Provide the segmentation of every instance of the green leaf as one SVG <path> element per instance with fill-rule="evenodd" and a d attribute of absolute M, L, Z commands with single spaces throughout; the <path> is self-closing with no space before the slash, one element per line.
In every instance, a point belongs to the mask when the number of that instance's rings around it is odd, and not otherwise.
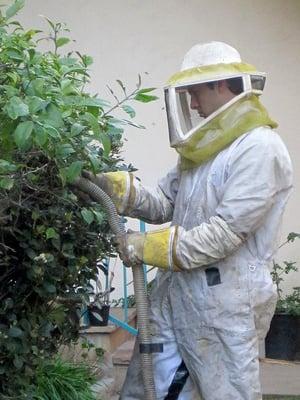
<path fill-rule="evenodd" d="M 135 117 L 136 113 L 134 109 L 130 106 L 128 105 L 124 105 L 123 107 L 122 105 L 122 108 L 131 118 Z"/>
<path fill-rule="evenodd" d="M 74 123 L 71 128 L 71 137 L 73 137 L 79 135 L 85 128 L 86 127 L 78 123 Z"/>
<path fill-rule="evenodd" d="M 45 79 L 43 78 L 37 78 L 30 82 L 26 88 L 26 94 L 33 96 L 35 96 L 42 97 L 44 94 L 45 83 Z"/>
<path fill-rule="evenodd" d="M 18 118 L 18 117 L 27 116 L 29 113 L 29 108 L 19 97 L 13 96 L 9 101 L 5 107 L 5 109 L 10 118 L 14 120 Z"/>
<path fill-rule="evenodd" d="M 55 128 L 59 128 L 64 126 L 64 122 L 60 111 L 58 107 L 52 103 L 51 104 L 50 103 L 41 117 L 42 120 L 47 124 Z"/>
<path fill-rule="evenodd" d="M 7 93 L 8 98 L 9 98 L 15 95 L 18 96 L 19 94 L 19 92 L 15 87 L 7 85 L 4 85 L 5 88 Z M 13 82 L 13 85 L 16 85 L 17 81 L 18 83 L 19 75 L 14 72 L 7 72 L 7 77 L 9 77 L 11 81 L 12 84 Z"/>
<path fill-rule="evenodd" d="M 106 101 L 99 98 L 89 97 L 76 96 L 68 95 L 70 96 L 66 96 L 62 99 L 65 105 L 68 106 L 89 107 L 89 106 L 93 107 L 104 108 L 102 107 L 107 107 L 111 104 L 110 103 Z"/>
<path fill-rule="evenodd" d="M 0 159 L 0 172 L 1 174 L 5 174 L 11 172 L 15 172 L 17 170 L 17 166 L 6 160 Z"/>
<path fill-rule="evenodd" d="M 39 33 L 43 32 L 42 31 L 37 29 L 31 29 L 27 31 L 26 31 L 24 35 L 27 38 L 32 39 L 32 37 Z"/>
<path fill-rule="evenodd" d="M 48 104 L 48 102 L 44 100 L 39 97 L 35 96 L 32 96 L 27 98 L 27 103 L 29 108 L 29 112 L 32 114 L 34 114 L 40 111 L 45 109 Z"/>
<path fill-rule="evenodd" d="M 56 40 L 56 44 L 57 48 L 61 47 L 65 45 L 70 42 L 70 39 L 66 37 L 61 37 Z"/>
<path fill-rule="evenodd" d="M 72 182 L 80 175 L 84 164 L 84 162 L 80 161 L 75 161 L 67 168 L 66 173 L 66 178 L 67 182 L 71 183 Z"/>
<path fill-rule="evenodd" d="M 124 131 L 122 128 L 116 126 L 116 125 L 108 123 L 107 126 L 107 132 L 110 136 L 115 137 L 119 137 L 119 139 L 120 139 Z"/>
<path fill-rule="evenodd" d="M 35 129 L 35 133 L 34 140 L 35 142 L 38 146 L 43 148 L 43 146 L 47 143 L 48 137 L 47 131 L 43 128 L 45 127 L 36 126 Z"/>
<path fill-rule="evenodd" d="M 21 357 L 15 356 L 15 359 L 14 357 L 13 363 L 17 370 L 20 370 L 22 367 L 24 363 L 24 361 Z"/>
<path fill-rule="evenodd" d="M 71 68 L 61 68 L 65 70 L 64 71 L 63 75 L 65 76 L 69 74 L 75 73 L 87 76 L 88 78 L 89 76 L 89 75 L 84 67 L 73 67 Z"/>
<path fill-rule="evenodd" d="M 54 309 L 49 313 L 49 317 L 52 323 L 57 324 L 63 324 L 66 318 L 66 313 L 64 307 L 61 306 Z"/>
<path fill-rule="evenodd" d="M 73 80 L 69 79 L 63 79 L 61 82 L 61 88 L 63 95 L 67 96 L 68 95 L 77 94 L 77 89 L 75 85 L 74 84 Z"/>
<path fill-rule="evenodd" d="M 4 178 L 0 179 L 0 187 L 7 190 L 13 189 L 12 188 L 14 185 L 14 179 L 8 178 Z"/>
<path fill-rule="evenodd" d="M 140 102 L 146 103 L 159 99 L 157 98 L 159 97 L 155 96 L 146 95 L 142 93 L 138 93 L 134 98 L 136 100 Z"/>
<path fill-rule="evenodd" d="M 105 133 L 101 132 L 99 138 L 103 146 L 103 152 L 104 156 L 108 157 L 109 154 L 111 150 L 111 141 L 109 137 Z"/>
<path fill-rule="evenodd" d="M 23 52 L 18 49 L 11 48 L 13 49 L 8 49 L 6 53 L 8 57 L 14 60 L 21 61 L 25 60 L 24 59 Z"/>
<path fill-rule="evenodd" d="M 131 126 L 135 127 L 139 129 L 146 129 L 145 126 L 138 124 L 135 123 L 131 121 L 124 119 L 123 121 L 127 124 Z"/>
<path fill-rule="evenodd" d="M 288 234 L 287 241 L 290 242 L 295 242 L 293 241 L 297 238 L 300 238 L 300 234 L 299 233 L 291 232 Z"/>
<path fill-rule="evenodd" d="M 8 19 L 17 14 L 19 10 L 20 10 L 24 7 L 25 1 L 26 0 L 16 0 L 6 11 L 6 18 Z"/>
<path fill-rule="evenodd" d="M 14 304 L 14 302 L 12 298 L 7 298 L 4 303 L 5 305 L 5 311 L 8 309 L 12 309 Z"/>
<path fill-rule="evenodd" d="M 88 225 L 91 224 L 94 220 L 94 213 L 91 211 L 85 208 L 84 207 L 81 211 L 81 214 L 84 220 Z"/>
<path fill-rule="evenodd" d="M 33 210 L 32 215 L 32 219 L 35 221 L 42 216 L 41 215 L 41 214 L 35 210 Z"/>
<path fill-rule="evenodd" d="M 22 336 L 23 336 L 23 331 L 19 328 L 15 326 L 11 327 L 8 331 L 8 336 L 16 338 L 18 338 Z"/>
<path fill-rule="evenodd" d="M 48 240 L 49 239 L 55 238 L 55 239 L 59 238 L 59 236 L 55 230 L 54 228 L 47 228 L 46 233 L 45 231 L 46 235 L 46 239 Z"/>
<path fill-rule="evenodd" d="M 45 20 L 46 18 L 46 20 L 52 29 L 55 30 L 55 24 L 47 17 L 43 15 L 40 16 L 43 17 Z"/>
<path fill-rule="evenodd" d="M 145 88 L 141 89 L 136 93 L 139 94 L 148 93 L 153 91 L 157 89 L 154 87 L 150 88 Z"/>
<path fill-rule="evenodd" d="M 93 210 L 95 216 L 98 223 L 101 224 L 103 223 L 105 219 L 105 215 L 102 213 L 98 211 Z"/>
<path fill-rule="evenodd" d="M 25 149 L 28 143 L 28 141 L 31 136 L 34 125 L 32 121 L 24 121 L 26 122 L 21 122 L 17 127 L 14 133 L 14 138 L 15 142 L 20 149 Z"/>
<path fill-rule="evenodd" d="M 100 161 L 97 156 L 96 156 L 92 154 L 91 153 L 88 157 L 89 159 L 94 173 L 97 173 L 99 170 L 100 165 Z"/>
<path fill-rule="evenodd" d="M 102 143 L 103 147 L 103 151 L 105 156 L 108 156 L 111 150 L 111 141 L 109 137 L 106 133 L 102 132 L 101 131 L 99 123 L 97 118 L 95 117 L 90 113 L 85 113 L 83 117 L 84 120 L 87 121 L 94 133 L 96 138 L 97 139 Z"/>
<path fill-rule="evenodd" d="M 75 151 L 71 144 L 65 143 L 66 144 L 59 145 L 56 149 L 56 156 L 62 159 L 66 159 L 69 156 L 75 152 Z"/>
<path fill-rule="evenodd" d="M 81 57 L 83 62 L 85 66 L 89 66 L 89 65 L 93 64 L 93 59 L 92 57 L 87 55 L 84 55 Z"/>
<path fill-rule="evenodd" d="M 60 138 L 60 134 L 58 130 L 52 126 L 47 124 L 45 124 L 43 128 L 44 128 L 47 134 L 48 135 L 52 137 L 53 138 L 58 139 Z"/>
<path fill-rule="evenodd" d="M 118 84 L 119 84 L 123 91 L 126 96 L 126 88 L 122 81 L 118 79 L 116 80 Z"/>
<path fill-rule="evenodd" d="M 92 130 L 96 136 L 97 137 L 99 136 L 100 132 L 100 128 L 99 123 L 97 118 L 95 117 L 90 113 L 85 113 L 83 117 L 83 120 L 87 122 Z"/>
<path fill-rule="evenodd" d="M 49 294 L 50 293 L 54 293 L 56 292 L 56 288 L 53 284 L 46 282 L 45 283 L 44 281 L 43 286 Z"/>

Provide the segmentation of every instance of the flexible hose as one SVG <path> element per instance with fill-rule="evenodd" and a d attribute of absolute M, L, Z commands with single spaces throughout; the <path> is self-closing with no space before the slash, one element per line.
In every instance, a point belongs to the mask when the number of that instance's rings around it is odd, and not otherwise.
<path fill-rule="evenodd" d="M 149 317 L 149 308 L 145 286 L 145 280 L 142 265 L 134 265 L 132 269 L 137 312 L 137 321 L 139 334 L 138 338 L 141 349 L 141 344 L 146 346 L 151 345 Z M 91 198 L 102 205 L 107 212 L 109 225 L 112 231 L 115 235 L 125 235 L 126 233 L 125 229 L 116 210 L 115 206 L 108 195 L 96 185 L 90 181 L 84 178 L 78 178 L 75 185 L 85 192 L 88 193 Z M 142 372 L 145 394 L 145 400 L 156 400 L 155 386 L 154 383 L 152 359 L 152 354 L 143 352 L 141 354 L 141 362 Z"/>

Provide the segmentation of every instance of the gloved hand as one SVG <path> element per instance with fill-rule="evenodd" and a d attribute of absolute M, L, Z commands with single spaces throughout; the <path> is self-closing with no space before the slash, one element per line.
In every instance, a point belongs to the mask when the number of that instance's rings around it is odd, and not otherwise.
<path fill-rule="evenodd" d="M 81 175 L 92 182 L 108 194 L 115 205 L 118 213 L 122 215 L 126 211 L 130 197 L 130 173 L 123 171 L 110 172 L 106 173 L 102 173 L 95 175 L 93 173 L 84 170 Z M 77 189 L 73 191 L 86 202 L 90 202 L 91 200 L 88 195 L 82 191 L 79 185 L 73 184 Z"/>
<path fill-rule="evenodd" d="M 171 268 L 170 263 L 172 255 L 172 242 L 171 238 L 177 227 L 172 227 L 170 228 L 162 229 L 144 233 L 129 231 L 124 235 L 115 237 L 115 241 L 118 252 L 125 265 L 129 267 L 143 263 L 165 269 L 167 268 Z"/>
<path fill-rule="evenodd" d="M 130 267 L 144 263 L 143 262 L 143 255 L 144 251 L 145 235 L 144 233 L 136 232 L 130 230 L 124 235 L 116 236 L 114 240 L 118 253 L 125 266 Z"/>

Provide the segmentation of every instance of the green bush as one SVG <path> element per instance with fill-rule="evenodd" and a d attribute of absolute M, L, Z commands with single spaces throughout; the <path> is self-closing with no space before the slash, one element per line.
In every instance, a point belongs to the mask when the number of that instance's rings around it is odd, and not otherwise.
<path fill-rule="evenodd" d="M 277 291 L 278 299 L 276 307 L 276 312 L 282 314 L 282 313 L 296 316 L 300 316 L 300 287 L 294 287 L 292 292 L 287 295 L 283 295 L 283 291 L 281 285 L 284 280 L 283 276 L 291 273 L 292 272 L 297 272 L 298 268 L 296 262 L 284 261 L 281 265 L 273 260 L 273 268 L 271 274 L 273 281 L 276 286 Z M 300 237 L 300 233 L 290 232 L 285 242 L 281 244 L 279 248 L 293 242 Z"/>
<path fill-rule="evenodd" d="M 79 333 L 73 297 L 88 301 L 89 282 L 96 277 L 101 260 L 113 253 L 106 216 L 99 204 L 82 205 L 68 186 L 81 173 L 82 167 L 96 172 L 129 168 L 123 165 L 119 154 L 122 143 L 122 133 L 126 125 L 138 126 L 130 120 L 135 114 L 133 108 L 127 103 L 133 100 L 144 102 L 153 101 L 156 97 L 148 94 L 154 89 L 141 89 L 139 81 L 135 90 L 128 94 L 122 82 L 118 81 L 123 93 L 120 101 L 114 93 L 116 103 L 112 104 L 86 92 L 85 88 L 90 79 L 88 69 L 92 62 L 92 58 L 74 51 L 65 55 L 60 54 L 61 47 L 69 42 L 68 29 L 61 23 L 55 23 L 47 19 L 50 35 L 34 29 L 25 31 L 18 21 L 11 19 L 23 6 L 25 0 L 17 0 L 0 15 L 0 239 L 0 398 L 16 398 L 24 385 L 34 382 L 37 368 L 42 358 L 47 358 L 56 352 L 59 345 L 76 338 Z M 53 51 L 42 52 L 38 51 L 38 41 L 45 38 L 53 44 Z M 121 108 L 130 118 L 121 120 L 112 117 L 111 112 L 117 107 Z"/>
<path fill-rule="evenodd" d="M 90 386 L 97 381 L 91 373 L 89 367 L 84 364 L 74 364 L 57 359 L 52 362 L 44 362 L 37 368 L 36 375 L 36 386 L 31 394 L 27 394 L 34 400 L 93 400 L 95 399 Z"/>

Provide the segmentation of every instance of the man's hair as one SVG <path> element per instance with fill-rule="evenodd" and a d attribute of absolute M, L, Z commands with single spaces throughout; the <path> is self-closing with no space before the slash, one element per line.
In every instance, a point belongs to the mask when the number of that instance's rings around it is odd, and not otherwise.
<path fill-rule="evenodd" d="M 225 80 L 225 81 L 227 84 L 228 89 L 234 94 L 237 95 L 241 94 L 243 91 L 243 82 L 241 77 L 237 77 L 233 78 L 230 78 Z M 208 82 L 207 85 L 210 89 L 213 89 L 216 82 Z"/>

